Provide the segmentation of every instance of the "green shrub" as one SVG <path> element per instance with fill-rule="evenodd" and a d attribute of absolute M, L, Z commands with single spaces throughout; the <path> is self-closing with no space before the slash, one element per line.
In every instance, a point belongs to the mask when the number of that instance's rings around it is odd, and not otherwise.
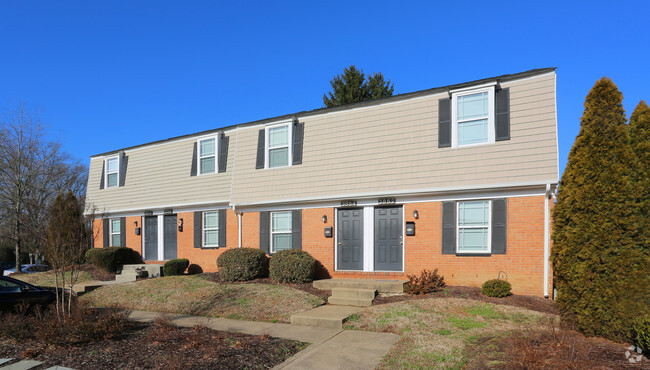
<path fill-rule="evenodd" d="M 218 257 L 217 262 L 220 278 L 225 281 L 246 281 L 268 276 L 268 258 L 263 250 L 251 248 L 228 249 Z"/>
<path fill-rule="evenodd" d="M 189 264 L 189 259 L 174 259 L 166 262 L 163 267 L 163 272 L 164 276 L 183 275 L 184 271 L 188 268 Z"/>
<path fill-rule="evenodd" d="M 415 275 L 407 275 L 408 281 L 404 286 L 404 291 L 409 294 L 413 294 L 417 295 L 421 294 L 425 294 L 441 290 L 445 287 L 444 276 L 438 274 L 438 268 L 432 271 L 424 269 L 421 273 L 419 277 Z"/>
<path fill-rule="evenodd" d="M 493 279 L 485 282 L 482 286 L 481 292 L 485 295 L 491 297 L 499 297 L 499 298 L 511 295 L 511 284 L 505 280 Z"/>
<path fill-rule="evenodd" d="M 316 261 L 309 253 L 299 250 L 283 250 L 275 253 L 270 260 L 270 278 L 276 282 L 285 283 L 304 283 L 313 281 Z"/>
<path fill-rule="evenodd" d="M 126 247 L 108 247 L 106 248 L 93 248 L 87 251 L 85 256 L 87 262 L 101 268 L 114 273 L 120 269 L 122 265 L 129 264 L 139 264 L 143 263 L 142 258 L 138 252 Z"/>
<path fill-rule="evenodd" d="M 633 324 L 632 329 L 632 333 L 633 339 L 636 345 L 641 348 L 641 349 L 645 355 L 650 355 L 650 314 L 646 314 L 646 315 L 636 320 Z"/>
<path fill-rule="evenodd" d="M 187 274 L 189 275 L 193 275 L 203 273 L 203 270 L 199 265 L 195 264 L 190 264 L 187 269 Z"/>

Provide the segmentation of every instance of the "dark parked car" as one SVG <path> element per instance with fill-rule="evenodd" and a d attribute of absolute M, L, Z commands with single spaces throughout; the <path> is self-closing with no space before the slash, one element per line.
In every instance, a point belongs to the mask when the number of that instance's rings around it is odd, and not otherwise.
<path fill-rule="evenodd" d="M 20 304 L 26 304 L 30 306 L 46 306 L 52 303 L 56 299 L 56 295 L 54 292 L 8 277 L 0 277 L 0 308 L 4 309 L 8 309 Z"/>

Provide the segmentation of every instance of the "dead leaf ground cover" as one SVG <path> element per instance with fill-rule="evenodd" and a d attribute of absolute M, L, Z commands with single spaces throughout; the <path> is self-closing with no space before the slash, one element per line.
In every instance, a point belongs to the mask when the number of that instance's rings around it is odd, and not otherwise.
<path fill-rule="evenodd" d="M 90 305 L 100 307 L 113 307 L 126 309 L 151 311 L 258 321 L 279 322 L 290 322 L 290 315 L 324 304 L 324 300 L 311 294 L 282 285 L 260 284 L 219 284 L 209 280 L 205 275 L 187 275 L 185 276 L 174 276 L 143 280 L 133 283 L 105 286 L 95 290 L 81 297 L 80 300 Z"/>

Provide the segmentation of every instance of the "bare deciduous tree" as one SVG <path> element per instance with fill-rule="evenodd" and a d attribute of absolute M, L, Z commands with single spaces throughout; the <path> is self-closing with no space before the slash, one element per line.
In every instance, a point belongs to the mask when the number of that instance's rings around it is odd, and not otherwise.
<path fill-rule="evenodd" d="M 63 151 L 60 144 L 46 140 L 44 127 L 41 125 L 38 111 L 29 110 L 22 102 L 11 108 L 0 117 L 0 212 L 3 216 L 0 228 L 0 236 L 14 245 L 16 258 L 16 271 L 20 271 L 21 253 L 27 251 L 42 255 L 46 237 L 46 229 L 49 218 L 49 209 L 57 193 L 73 190 L 80 197 L 85 196 L 86 176 L 87 172 L 86 167 L 72 160 L 68 154 Z"/>

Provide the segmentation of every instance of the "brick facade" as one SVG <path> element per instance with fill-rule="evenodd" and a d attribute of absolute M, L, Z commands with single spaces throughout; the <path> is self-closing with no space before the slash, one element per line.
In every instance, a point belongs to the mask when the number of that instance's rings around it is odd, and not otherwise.
<path fill-rule="evenodd" d="M 406 280 L 408 274 L 418 274 L 424 269 L 438 269 L 449 285 L 462 285 L 479 287 L 487 280 L 499 277 L 510 281 L 516 294 L 543 296 L 544 242 L 544 196 L 508 197 L 507 222 L 507 254 L 495 254 L 487 256 L 469 256 L 443 255 L 441 243 L 442 202 L 409 203 L 404 205 L 404 222 L 413 221 L 416 226 L 416 236 L 404 236 L 404 272 L 379 272 L 335 271 L 335 236 L 329 238 L 324 235 L 324 227 L 333 227 L 336 234 L 335 208 L 315 208 L 302 210 L 302 249 L 310 253 L 319 263 L 317 274 L 319 278 L 373 278 Z M 177 233 L 177 257 L 190 259 L 190 263 L 198 265 L 206 272 L 217 271 L 216 258 L 226 250 L 239 247 L 239 222 L 236 214 L 229 208 L 227 214 L 226 247 L 215 249 L 194 248 L 194 212 L 178 213 L 177 217 L 183 219 L 183 230 Z M 241 215 L 242 247 L 259 248 L 259 212 L 246 212 Z M 126 217 L 126 238 L 128 247 L 142 253 L 142 237 L 135 234 L 134 221 L 142 228 L 142 217 Z M 102 220 L 95 220 L 95 247 L 102 247 Z M 420 214 L 417 220 L 412 217 L 415 210 Z M 323 223 L 322 218 L 325 214 L 327 221 Z M 157 261 L 146 261 L 152 263 L 161 263 Z"/>

